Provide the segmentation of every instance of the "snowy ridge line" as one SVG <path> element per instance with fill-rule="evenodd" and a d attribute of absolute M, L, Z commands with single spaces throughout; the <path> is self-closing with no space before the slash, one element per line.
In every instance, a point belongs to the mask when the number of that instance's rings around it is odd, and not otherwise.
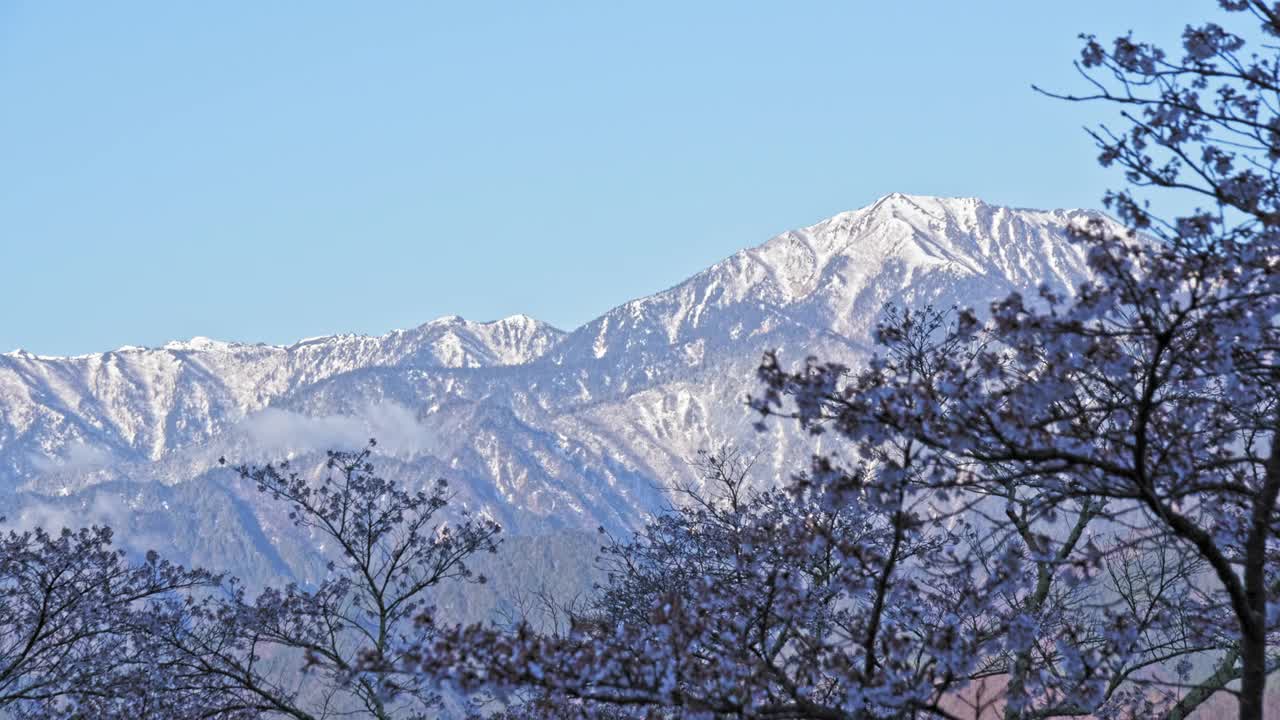
<path fill-rule="evenodd" d="M 159 346 L 150 346 L 126 344 L 112 350 L 72 355 L 48 355 L 36 354 L 21 348 L 1 353 L 0 356 L 35 358 L 43 360 L 80 360 L 113 353 L 167 350 L 209 352 L 246 348 L 266 348 L 283 350 L 330 341 L 361 339 L 374 340 L 384 340 L 420 330 L 425 327 L 448 326 L 459 326 L 471 329 L 502 327 L 526 327 L 545 328 L 555 332 L 564 333 L 559 329 L 522 313 L 517 313 L 502 318 L 486 321 L 471 321 L 457 315 L 446 315 L 427 322 L 417 328 L 407 330 L 398 327 L 380 335 L 356 333 L 338 333 L 306 337 L 288 344 L 220 340 L 203 336 L 195 336 L 187 340 L 170 340 Z"/>
<path fill-rule="evenodd" d="M 1089 210 L 1014 210 L 973 199 L 890 194 L 862 209 L 845 212 L 744 249 L 666 290 L 624 303 L 568 333 L 522 314 L 484 323 L 449 316 L 379 336 L 329 335 L 281 346 L 225 342 L 199 337 L 149 349 L 130 348 L 69 358 L 41 358 L 23 351 L 0 355 L 0 492 L 16 490 L 73 501 L 99 484 L 126 480 L 174 485 L 217 476 L 216 458 L 301 458 L 378 435 L 380 451 L 406 479 L 449 477 L 467 505 L 512 527 L 615 527 L 635 522 L 663 502 L 655 479 L 687 477 L 687 458 L 720 441 L 771 448 L 761 467 L 780 477 L 811 451 L 811 439 L 780 426 L 761 439 L 743 398 L 755 389 L 754 369 L 762 351 L 775 348 L 792 361 L 814 354 L 855 364 L 872 348 L 871 333 L 885 303 L 982 306 L 1009 291 L 1033 292 L 1042 283 L 1069 291 L 1088 275 L 1083 250 L 1068 237 L 1070 224 L 1099 216 Z"/>

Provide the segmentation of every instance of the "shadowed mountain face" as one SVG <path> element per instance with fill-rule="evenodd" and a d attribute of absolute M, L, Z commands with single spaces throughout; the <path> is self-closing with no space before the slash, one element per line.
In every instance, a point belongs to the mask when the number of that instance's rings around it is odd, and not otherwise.
<path fill-rule="evenodd" d="M 370 436 L 379 439 L 380 469 L 413 485 L 446 476 L 459 494 L 456 502 L 500 520 L 513 534 L 637 525 L 666 501 L 661 487 L 689 477 L 686 461 L 699 450 L 727 441 L 763 450 L 757 464 L 762 482 L 775 482 L 803 466 L 816 441 L 779 422 L 758 433 L 745 403 L 761 353 L 774 347 L 793 362 L 811 354 L 856 363 L 871 350 L 871 335 L 884 303 L 985 306 L 994 297 L 1042 285 L 1071 288 L 1086 274 L 1083 250 L 1068 240 L 1067 226 L 1090 215 L 1084 211 L 1037 211 L 994 207 L 976 200 L 894 195 L 736 254 L 666 291 L 626 303 L 568 334 L 524 315 L 481 324 L 452 316 L 379 337 L 337 336 L 308 339 L 287 347 L 226 343 L 203 339 L 68 358 L 39 357 L 21 351 L 0 355 L 0 513 L 14 522 L 125 522 L 124 540 L 155 546 L 176 533 L 193 535 L 177 545 L 188 556 L 215 565 L 217 546 L 250 575 L 268 576 L 285 568 L 303 579 L 310 571 L 306 553 L 279 549 L 296 538 L 281 515 L 216 465 L 219 457 L 255 463 L 292 456 L 300 468 L 323 457 L 324 449 L 360 447 Z"/>

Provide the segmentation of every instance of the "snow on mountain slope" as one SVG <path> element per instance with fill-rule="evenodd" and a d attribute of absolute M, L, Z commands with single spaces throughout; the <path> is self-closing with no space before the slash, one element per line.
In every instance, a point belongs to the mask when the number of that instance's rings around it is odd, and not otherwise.
<path fill-rule="evenodd" d="M 744 250 L 668 290 L 624 304 L 569 334 L 547 357 L 565 365 L 586 364 L 600 372 L 597 391 L 628 393 L 666 380 L 723 353 L 753 352 L 766 345 L 762 339 L 827 337 L 830 341 L 863 348 L 885 303 L 986 306 L 989 300 L 1015 289 L 1034 289 L 1041 283 L 1071 289 L 1086 275 L 1083 250 L 1068 240 L 1066 227 L 1090 214 L 1085 211 L 1032 211 L 992 206 L 972 198 L 946 199 L 892 194 L 863 209 L 843 213 L 815 225 L 779 235 L 760 246 Z"/>
<path fill-rule="evenodd" d="M 111 352 L 65 358 L 46 358 L 19 351 L 0 355 L 0 486 L 8 479 L 28 477 L 51 465 L 74 465 L 87 460 L 157 460 L 167 452 L 206 441 L 254 411 L 261 410 L 291 390 L 358 369 L 371 367 L 442 368 L 494 367 L 529 363 L 555 345 L 565 333 L 522 314 L 489 323 L 471 322 L 455 316 L 438 319 L 411 330 L 400 330 L 378 337 L 344 335 L 315 338 L 286 347 L 219 342 L 202 337 L 153 349 L 130 347 Z"/>
<path fill-rule="evenodd" d="M 776 347 L 790 360 L 813 354 L 856 362 L 870 350 L 870 332 L 885 303 L 977 306 L 1014 289 L 1028 291 L 1043 283 L 1069 289 L 1087 274 L 1082 250 L 1068 240 L 1067 227 L 1089 212 L 1007 209 L 968 199 L 894 195 L 737 253 L 668 290 L 623 304 L 568 334 L 522 315 L 482 324 L 449 317 L 379 337 L 344 335 L 305 340 L 288 347 L 223 343 L 200 338 L 152 349 L 133 348 L 74 358 L 43 358 L 20 352 L 0 355 L 0 504 L 8 492 L 69 496 L 62 503 L 88 496 L 95 485 L 211 483 L 234 488 L 228 472 L 215 469 L 219 455 L 251 461 L 287 456 L 311 460 L 333 445 L 352 446 L 375 434 L 389 470 L 413 483 L 448 476 L 465 504 L 523 533 L 547 527 L 632 527 L 664 501 L 659 486 L 690 477 L 687 460 L 700 449 L 726 441 L 763 449 L 758 465 L 764 480 L 777 480 L 803 464 L 815 441 L 778 422 L 758 436 L 745 401 L 761 351 Z M 244 522 L 276 530 L 244 530 L 271 539 L 282 533 L 277 518 L 248 491 Z"/>
<path fill-rule="evenodd" d="M 445 316 L 408 331 L 398 330 L 379 337 L 353 335 L 333 336 L 302 341 L 287 348 L 289 359 L 288 386 L 295 387 L 359 368 L 394 366 L 422 368 L 470 368 L 521 365 L 535 360 L 560 341 L 565 333 L 550 325 L 524 315 L 516 315 L 490 322 L 472 322 L 457 316 Z"/>

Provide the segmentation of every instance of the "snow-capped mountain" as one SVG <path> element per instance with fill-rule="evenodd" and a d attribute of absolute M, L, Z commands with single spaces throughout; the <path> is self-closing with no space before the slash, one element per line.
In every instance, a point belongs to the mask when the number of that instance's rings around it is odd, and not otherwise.
<path fill-rule="evenodd" d="M 309 456 L 332 446 L 353 447 L 376 435 L 383 469 L 413 482 L 449 477 L 465 505 L 493 516 L 518 533 L 553 528 L 632 527 L 666 500 L 661 488 L 691 473 L 686 461 L 700 449 L 728 441 L 765 450 L 758 465 L 764 482 L 788 475 L 808 455 L 812 440 L 778 422 L 759 435 L 745 402 L 761 352 L 774 347 L 795 361 L 812 354 L 855 362 L 870 351 L 870 333 L 885 303 L 984 306 L 996 296 L 1041 285 L 1071 288 L 1087 273 L 1082 250 L 1068 239 L 1067 226 L 1091 214 L 1085 211 L 1036 211 L 992 206 L 977 200 L 894 195 L 739 252 L 668 290 L 623 304 L 568 334 L 524 315 L 480 324 L 452 316 L 378 337 L 345 335 L 308 339 L 287 347 L 226 343 L 202 339 L 67 358 L 39 357 L 20 351 L 0 355 L 0 494 L 0 516 L 75 511 L 83 522 L 101 507 L 131 509 L 115 515 L 118 524 L 163 509 L 190 514 L 195 501 L 218 504 L 218 531 L 252 539 L 238 552 L 299 569 L 269 547 L 288 528 L 215 462 L 219 456 L 250 461 Z M 197 528 L 188 552 L 202 557 L 200 533 L 215 533 L 213 526 Z"/>
<path fill-rule="evenodd" d="M 643 377 L 654 379 L 662 369 L 703 365 L 705 354 L 776 346 L 762 339 L 817 335 L 863 348 L 885 303 L 984 304 L 1012 289 L 1033 289 L 1041 283 L 1072 288 L 1085 273 L 1082 251 L 1067 239 L 1065 227 L 1088 214 L 1084 211 L 1032 211 L 991 206 L 972 198 L 949 199 L 892 194 L 865 208 L 840 214 L 817 224 L 777 236 L 762 245 L 742 251 L 666 291 L 626 303 L 573 332 L 548 355 L 565 363 L 602 360 L 625 392 Z"/>
<path fill-rule="evenodd" d="M 394 331 L 381 337 L 342 335 L 303 340 L 288 347 L 226 343 L 199 337 L 154 348 L 126 347 L 111 352 L 63 358 L 41 357 L 20 351 L 0 355 L 0 477 L 29 477 L 51 466 L 83 465 L 98 458 L 104 464 L 125 460 L 159 460 L 168 452 L 205 442 L 254 411 L 262 410 L 291 391 L 361 368 L 448 369 L 524 365 L 534 360 L 562 339 L 563 332 L 526 316 L 519 315 L 488 323 L 470 322 L 457 317 L 444 317 L 408 331 Z"/>

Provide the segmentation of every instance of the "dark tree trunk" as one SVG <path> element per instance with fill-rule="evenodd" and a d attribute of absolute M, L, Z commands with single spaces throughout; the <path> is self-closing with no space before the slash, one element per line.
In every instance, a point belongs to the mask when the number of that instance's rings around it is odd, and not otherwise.
<path fill-rule="evenodd" d="M 1239 720 L 1264 720 L 1263 709 L 1266 680 L 1266 646 L 1264 633 L 1263 637 L 1245 637 L 1241 644 L 1242 651 L 1241 656 L 1243 665 Z"/>
<path fill-rule="evenodd" d="M 1250 617 L 1240 619 L 1242 633 L 1241 642 L 1242 679 L 1239 720 L 1263 720 L 1267 667 L 1266 542 L 1275 520 L 1277 498 L 1280 493 L 1280 420 L 1272 439 L 1271 450 L 1262 487 L 1255 500 L 1249 537 L 1245 549 L 1244 589 Z"/>

